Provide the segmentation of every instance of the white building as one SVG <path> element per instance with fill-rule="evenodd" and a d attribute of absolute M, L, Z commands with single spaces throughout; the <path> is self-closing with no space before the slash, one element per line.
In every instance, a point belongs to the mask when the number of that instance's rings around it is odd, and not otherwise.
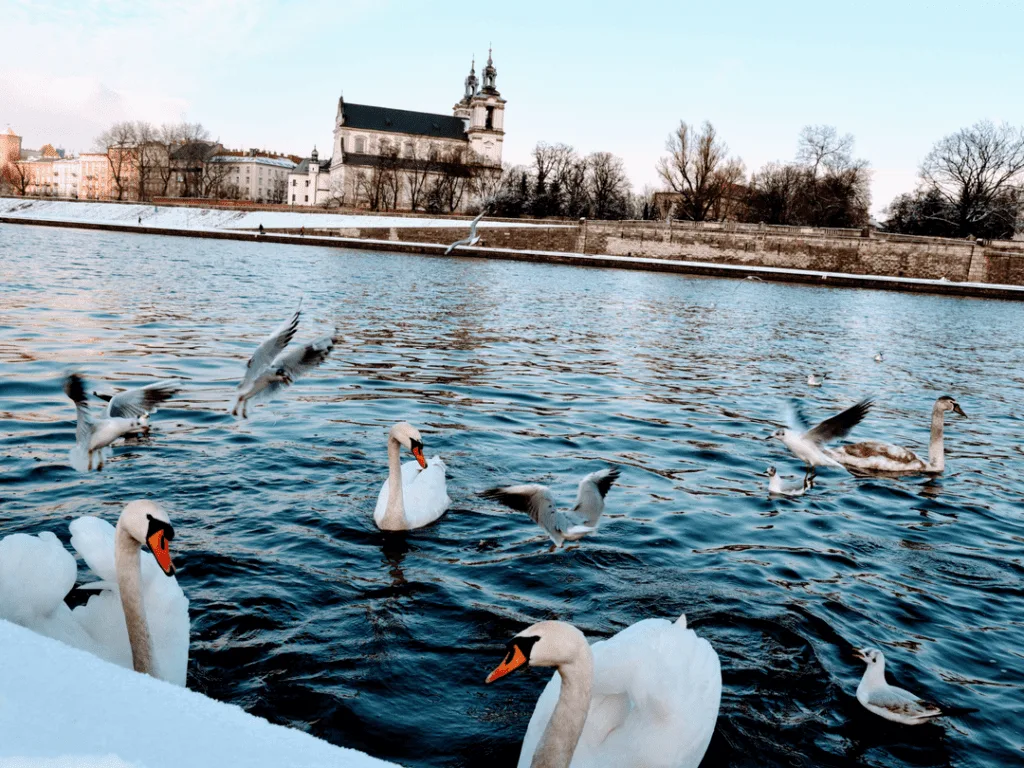
<path fill-rule="evenodd" d="M 475 205 L 480 178 L 500 174 L 504 132 L 505 101 L 496 88 L 496 71 L 490 53 L 480 88 L 473 66 L 465 82 L 464 97 L 454 106 L 452 115 L 428 113 L 349 103 L 339 97 L 334 124 L 333 158 L 320 162 L 314 154 L 288 177 L 288 203 L 295 206 L 336 205 L 365 207 L 375 210 L 421 210 L 462 211 Z"/>
<path fill-rule="evenodd" d="M 218 186 L 221 196 L 236 199 L 246 200 L 262 203 L 278 203 L 285 202 L 289 174 L 297 165 L 286 157 L 267 155 L 252 148 L 247 155 L 223 153 L 212 157 L 209 162 L 217 165 L 219 178 Z"/>

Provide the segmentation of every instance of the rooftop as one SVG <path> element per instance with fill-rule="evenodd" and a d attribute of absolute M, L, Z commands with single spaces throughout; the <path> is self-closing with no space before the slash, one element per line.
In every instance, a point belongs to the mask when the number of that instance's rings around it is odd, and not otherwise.
<path fill-rule="evenodd" d="M 256 164 L 291 169 L 295 167 L 295 163 L 291 160 L 285 157 L 247 156 L 243 156 L 227 154 L 219 154 L 211 158 L 211 162 L 225 163 Z"/>
<path fill-rule="evenodd" d="M 461 119 L 453 116 L 412 111 L 342 102 L 344 127 L 433 137 L 466 140 L 465 125 Z"/>

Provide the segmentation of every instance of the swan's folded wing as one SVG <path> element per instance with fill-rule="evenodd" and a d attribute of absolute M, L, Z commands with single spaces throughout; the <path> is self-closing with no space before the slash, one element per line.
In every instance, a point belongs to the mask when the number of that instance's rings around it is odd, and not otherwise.
<path fill-rule="evenodd" d="M 189 603 L 175 577 L 168 577 L 155 566 L 154 572 L 147 582 L 147 573 L 143 575 L 143 598 L 151 634 L 154 656 L 160 678 L 185 687 L 188 660 L 190 631 Z M 154 558 L 143 552 L 144 562 Z"/>
<path fill-rule="evenodd" d="M 72 521 L 69 527 L 71 532 L 71 545 L 96 575 L 105 582 L 116 583 L 117 577 L 114 559 L 114 546 L 115 528 L 109 523 L 96 517 L 86 516 Z"/>
<path fill-rule="evenodd" d="M 37 630 L 38 623 L 53 615 L 64 604 L 63 600 L 74 586 L 77 574 L 77 566 L 74 558 L 52 532 L 46 531 L 37 536 L 21 533 L 13 534 L 0 539 L 0 618 Z"/>
<path fill-rule="evenodd" d="M 150 384 L 144 387 L 125 391 L 114 395 L 109 401 L 107 408 L 107 417 L 139 418 L 156 410 L 157 406 L 165 402 L 180 391 L 180 387 L 176 382 L 169 381 Z"/>
<path fill-rule="evenodd" d="M 823 421 L 804 434 L 805 438 L 819 445 L 823 445 L 831 441 L 845 436 L 865 417 L 873 404 L 873 400 L 865 399 L 837 415 Z"/>
<path fill-rule="evenodd" d="M 441 516 L 451 504 L 446 485 L 446 467 L 440 457 L 434 456 L 429 459 L 427 468 L 417 471 L 412 479 L 407 479 L 406 468 L 409 464 L 415 465 L 412 469 L 419 470 L 418 462 L 408 462 L 403 465 L 403 488 L 405 513 L 411 527 L 422 527 L 432 522 Z"/>
<path fill-rule="evenodd" d="M 247 371 L 238 389 L 246 389 L 263 372 L 288 345 L 297 331 L 301 312 L 301 301 L 300 306 L 294 314 L 263 341 L 247 363 Z"/>

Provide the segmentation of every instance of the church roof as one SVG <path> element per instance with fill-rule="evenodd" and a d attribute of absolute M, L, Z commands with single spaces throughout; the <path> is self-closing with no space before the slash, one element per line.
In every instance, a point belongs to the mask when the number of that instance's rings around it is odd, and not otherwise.
<path fill-rule="evenodd" d="M 466 135 L 464 122 L 459 118 L 452 116 L 356 104 L 344 102 L 343 106 L 344 126 L 350 128 L 465 140 Z"/>
<path fill-rule="evenodd" d="M 292 173 L 301 174 L 308 174 L 309 170 L 309 166 L 311 162 L 311 158 L 304 158 L 297 167 L 292 170 Z M 331 157 L 323 160 L 319 160 L 320 171 L 325 172 L 330 168 L 331 162 Z"/>

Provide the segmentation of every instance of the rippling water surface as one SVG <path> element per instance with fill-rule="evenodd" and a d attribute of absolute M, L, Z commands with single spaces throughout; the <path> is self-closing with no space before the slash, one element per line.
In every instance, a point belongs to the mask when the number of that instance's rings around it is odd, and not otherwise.
<path fill-rule="evenodd" d="M 722 716 L 704 765 L 998 766 L 1024 761 L 1024 541 L 1022 537 L 1024 374 L 1021 304 L 566 267 L 325 250 L 315 248 L 0 226 L 0 533 L 54 531 L 67 543 L 67 523 L 82 513 L 115 519 L 125 501 L 144 495 L 162 500 L 172 513 L 180 583 L 191 601 L 192 637 L 188 686 L 268 718 L 410 766 L 512 766 L 546 673 L 529 672 L 492 687 L 483 684 L 510 636 L 534 621 L 556 617 L 573 622 L 596 640 L 645 617 L 685 614 L 723 659 Z M 810 416 L 825 416 L 870 394 L 878 405 L 854 436 L 887 439 L 926 452 L 930 407 L 940 394 L 955 395 L 970 418 L 947 417 L 947 474 L 935 481 L 862 479 L 826 469 L 805 498 L 771 500 L 762 474 L 770 463 L 792 476 L 801 470 L 777 441 L 765 442 L 790 396 L 801 397 Z M 84 474 L 68 467 L 75 411 L 61 391 L 61 374 L 73 365 L 98 388 L 180 377 L 188 391 L 156 416 L 151 434 L 119 446 L 104 472 Z M 452 508 L 437 524 L 405 535 L 383 535 L 371 515 L 386 469 L 386 430 L 399 419 L 421 427 L 428 450 L 447 461 Z M 599 534 L 557 552 L 527 518 L 475 498 L 476 491 L 511 480 L 546 482 L 566 501 L 580 476 L 612 462 L 623 469 Z M 342 338 L 328 364 L 241 423 L 227 413 L 234 385 L 255 346 L 306 295 L 300 339 L 337 327 Z M 868 643 L 886 650 L 891 677 L 920 694 L 981 711 L 920 728 L 893 727 L 861 710 L 853 696 L 862 668 L 849 652 Z M 805 387 L 810 370 L 831 372 L 824 389 Z"/>

